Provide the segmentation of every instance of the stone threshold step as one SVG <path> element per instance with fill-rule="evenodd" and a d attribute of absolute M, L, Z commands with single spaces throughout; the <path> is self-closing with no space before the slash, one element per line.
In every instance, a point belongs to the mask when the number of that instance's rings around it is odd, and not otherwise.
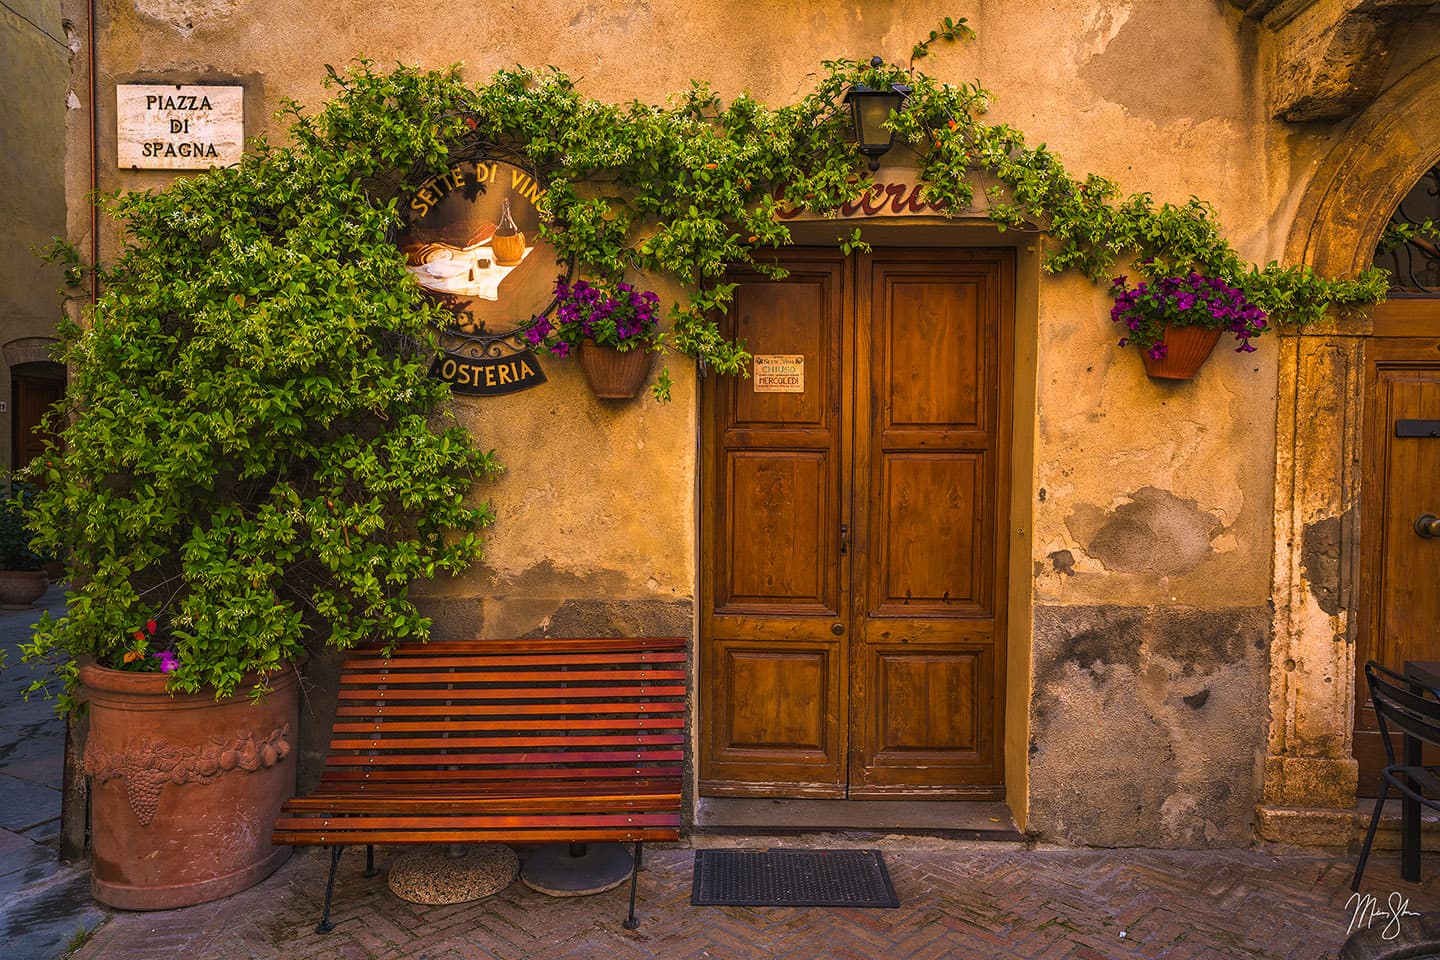
<path fill-rule="evenodd" d="M 1023 840 L 1006 805 L 999 802 L 928 801 L 911 800 L 887 801 L 727 798 L 703 797 L 697 801 L 694 832 L 702 834 L 795 835 L 825 832 L 869 833 L 948 837 L 959 839 L 1011 842 Z"/>

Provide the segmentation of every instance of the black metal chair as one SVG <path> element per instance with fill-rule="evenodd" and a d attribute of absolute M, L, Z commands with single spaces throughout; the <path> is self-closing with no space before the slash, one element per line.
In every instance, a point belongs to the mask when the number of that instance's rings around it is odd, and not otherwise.
<path fill-rule="evenodd" d="M 1381 814 L 1391 788 L 1431 809 L 1440 810 L 1440 766 L 1406 766 L 1396 762 L 1392 733 L 1440 747 L 1440 701 L 1412 691 L 1412 682 L 1404 676 L 1372 660 L 1365 664 L 1365 673 L 1377 719 L 1380 736 L 1386 752 L 1387 765 L 1382 774 L 1382 788 L 1373 811 L 1352 882 L 1351 890 L 1358 890 Z"/>

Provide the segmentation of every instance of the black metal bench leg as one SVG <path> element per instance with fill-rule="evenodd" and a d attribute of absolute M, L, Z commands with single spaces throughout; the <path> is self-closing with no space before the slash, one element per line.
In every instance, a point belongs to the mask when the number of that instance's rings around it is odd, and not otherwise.
<path fill-rule="evenodd" d="M 367 844 L 366 849 L 366 869 L 363 875 L 366 878 L 372 878 L 379 873 L 374 864 L 374 849 L 373 844 Z"/>
<path fill-rule="evenodd" d="M 634 849 L 629 901 L 629 913 L 627 919 L 621 924 L 625 929 L 632 930 L 636 929 L 639 924 L 635 914 L 636 892 L 638 873 L 641 864 L 642 852 L 642 842 L 636 841 L 634 845 Z"/>
<path fill-rule="evenodd" d="M 343 847 L 335 844 L 332 848 L 331 861 L 321 920 L 316 929 L 316 933 L 329 933 L 334 926 L 330 921 L 329 917 L 333 894 L 333 890 L 338 864 Z"/>

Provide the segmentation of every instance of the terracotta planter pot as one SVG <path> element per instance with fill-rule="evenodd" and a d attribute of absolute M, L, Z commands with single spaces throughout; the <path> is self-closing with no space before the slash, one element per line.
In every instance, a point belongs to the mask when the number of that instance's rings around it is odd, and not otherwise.
<path fill-rule="evenodd" d="M 49 580 L 44 571 L 24 571 L 0 570 L 0 608 L 11 609 L 22 609 L 29 608 L 48 590 Z"/>
<path fill-rule="evenodd" d="M 603 399 L 630 399 L 636 397 L 643 386 L 651 368 L 654 354 L 651 350 L 637 348 L 623 352 L 585 340 L 581 345 L 580 354 L 581 365 L 587 381 L 596 397 Z"/>
<path fill-rule="evenodd" d="M 295 788 L 298 688 L 293 670 L 272 677 L 273 691 L 257 703 L 250 702 L 244 682 L 239 696 L 216 702 L 212 693 L 169 695 L 163 674 L 116 671 L 86 661 L 78 673 L 91 709 L 83 770 L 91 778 L 92 852 L 92 894 L 101 903 L 127 910 L 168 909 L 210 901 L 243 890 L 270 875 L 292 851 L 269 843 L 274 819 Z"/>
<path fill-rule="evenodd" d="M 1178 380 L 1187 380 L 1192 378 L 1210 355 L 1221 337 L 1222 330 L 1188 326 L 1172 326 L 1166 325 L 1162 342 L 1166 344 L 1167 350 L 1165 357 L 1159 360 L 1152 359 L 1146 351 L 1141 352 L 1147 374 L 1152 378 Z"/>

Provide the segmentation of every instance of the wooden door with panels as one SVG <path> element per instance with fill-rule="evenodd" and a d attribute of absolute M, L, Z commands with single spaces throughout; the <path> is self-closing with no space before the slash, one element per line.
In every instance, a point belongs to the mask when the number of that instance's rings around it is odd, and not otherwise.
<path fill-rule="evenodd" d="M 1372 658 L 1398 671 L 1407 660 L 1440 660 L 1440 540 L 1415 522 L 1423 516 L 1440 516 L 1440 300 L 1395 301 L 1375 308 L 1377 333 L 1404 331 L 1427 336 L 1376 336 L 1366 344 L 1365 417 L 1361 475 L 1360 612 L 1356 648 L 1354 753 L 1360 765 L 1360 796 L 1376 797 L 1385 757 L 1363 671 L 1364 662 Z"/>
<path fill-rule="evenodd" d="M 1009 250 L 885 249 L 848 259 L 834 250 L 789 251 L 780 262 L 790 273 L 782 282 L 741 273 L 726 329 L 757 357 L 755 379 L 711 378 L 706 384 L 702 459 L 701 794 L 774 797 L 1002 799 L 1005 578 L 1014 262 Z"/>

